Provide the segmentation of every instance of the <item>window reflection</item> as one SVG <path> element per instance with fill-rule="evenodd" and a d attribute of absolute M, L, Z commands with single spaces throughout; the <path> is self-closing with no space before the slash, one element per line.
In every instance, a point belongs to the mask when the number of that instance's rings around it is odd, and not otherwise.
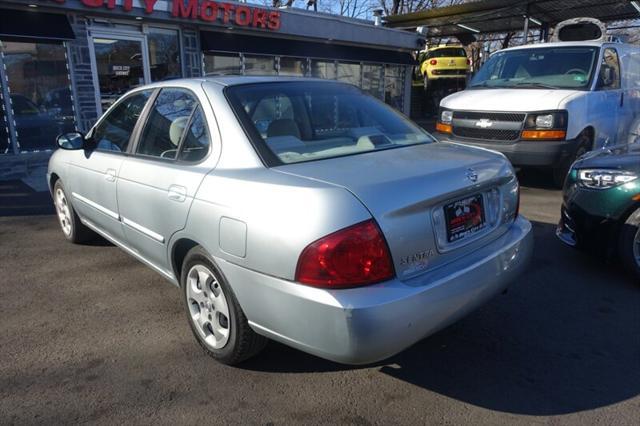
<path fill-rule="evenodd" d="M 151 81 L 158 81 L 182 77 L 180 58 L 180 53 L 178 31 L 170 29 L 149 28 L 147 36 L 147 40 L 149 51 L 149 57 L 151 77 Z"/>
<path fill-rule="evenodd" d="M 216 52 L 215 54 L 205 54 L 204 59 L 205 74 L 228 75 L 237 75 L 241 74 L 241 58 L 239 53 L 221 53 Z"/>
<path fill-rule="evenodd" d="M 196 105 L 196 100 L 188 91 L 181 89 L 162 89 L 156 100 L 150 112 L 137 149 L 138 154 L 171 159 L 176 157 L 178 148 L 192 112 Z"/>
<path fill-rule="evenodd" d="M 305 76 L 307 73 L 307 58 L 281 57 L 279 59 L 279 75 L 288 76 Z"/>
<path fill-rule="evenodd" d="M 336 79 L 336 65 L 334 61 L 321 60 L 311 59 L 311 76 L 316 78 L 331 79 Z"/>
<path fill-rule="evenodd" d="M 338 80 L 352 84 L 360 88 L 361 82 L 361 67 L 359 63 L 354 63 L 338 62 Z"/>
<path fill-rule="evenodd" d="M 404 94 L 404 67 L 396 65 L 386 65 L 385 72 L 385 95 L 384 99 L 386 103 L 401 111 L 403 110 Z"/>
<path fill-rule="evenodd" d="M 362 89 L 366 92 L 380 99 L 384 99 L 384 95 L 382 73 L 383 68 L 381 65 L 369 64 L 363 64 L 363 72 Z"/>
<path fill-rule="evenodd" d="M 65 49 L 64 45 L 54 44 L 11 42 L 0 42 L 4 55 L 4 61 L 11 94 L 9 98 L 17 133 L 17 141 L 21 151 L 30 151 L 56 148 L 55 138 L 58 134 L 75 130 L 75 116 L 72 101 Z M 2 126 L 5 120 L 1 120 L 0 140 L 0 153 L 9 150 L 6 126 Z"/>
<path fill-rule="evenodd" d="M 115 38 L 94 38 L 93 40 L 100 91 L 100 100 L 103 112 L 107 110 L 121 95 L 132 89 L 145 83 L 143 64 L 142 45 L 141 41 Z"/>
<path fill-rule="evenodd" d="M 275 57 L 269 56 L 264 56 L 244 55 L 244 75 L 276 75 L 275 62 Z"/>

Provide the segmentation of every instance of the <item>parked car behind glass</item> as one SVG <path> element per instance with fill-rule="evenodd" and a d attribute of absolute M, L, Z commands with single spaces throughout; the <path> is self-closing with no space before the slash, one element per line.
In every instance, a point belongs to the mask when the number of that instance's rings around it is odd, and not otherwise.
<path fill-rule="evenodd" d="M 112 106 L 85 137 L 78 133 L 59 137 L 60 148 L 50 160 L 48 177 L 63 233 L 72 242 L 82 241 L 96 231 L 182 288 L 186 315 L 195 337 L 208 354 L 225 363 L 237 363 L 257 353 L 269 338 L 322 357 L 345 363 L 366 363 L 389 357 L 457 319 L 502 290 L 527 266 L 532 250 L 531 224 L 518 214 L 519 188 L 513 169 L 501 155 L 484 150 L 440 142 L 383 103 L 347 84 L 307 79 L 222 77 L 158 83 L 131 91 Z"/>

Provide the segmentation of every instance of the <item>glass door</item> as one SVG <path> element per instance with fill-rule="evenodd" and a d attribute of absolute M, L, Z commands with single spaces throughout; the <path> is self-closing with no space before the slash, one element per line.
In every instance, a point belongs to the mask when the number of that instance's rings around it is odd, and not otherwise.
<path fill-rule="evenodd" d="M 92 42 L 95 68 L 93 73 L 97 77 L 101 112 L 103 112 L 123 94 L 133 88 L 150 82 L 147 48 L 145 39 L 142 35 L 138 36 L 133 35 L 99 34 L 92 32 Z"/>

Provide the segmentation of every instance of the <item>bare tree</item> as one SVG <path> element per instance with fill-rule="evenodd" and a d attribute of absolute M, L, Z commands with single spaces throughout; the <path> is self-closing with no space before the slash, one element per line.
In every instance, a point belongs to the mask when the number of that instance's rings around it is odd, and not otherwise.
<path fill-rule="evenodd" d="M 281 7 L 283 6 L 292 7 L 295 0 L 284 0 L 286 1 L 278 0 L 272 0 L 272 7 Z"/>
<path fill-rule="evenodd" d="M 378 0 L 380 6 L 384 11 L 386 15 L 395 15 L 415 12 L 464 3 L 466 0 Z"/>

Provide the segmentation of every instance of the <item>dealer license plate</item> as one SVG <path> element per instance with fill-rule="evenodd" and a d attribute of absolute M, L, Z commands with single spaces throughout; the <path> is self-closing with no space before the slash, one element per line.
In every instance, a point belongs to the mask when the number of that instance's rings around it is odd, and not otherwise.
<path fill-rule="evenodd" d="M 483 198 L 481 194 L 476 195 L 453 202 L 444 206 L 444 210 L 445 216 L 448 242 L 455 242 L 468 237 L 476 233 L 485 227 L 485 217 L 483 205 Z"/>

